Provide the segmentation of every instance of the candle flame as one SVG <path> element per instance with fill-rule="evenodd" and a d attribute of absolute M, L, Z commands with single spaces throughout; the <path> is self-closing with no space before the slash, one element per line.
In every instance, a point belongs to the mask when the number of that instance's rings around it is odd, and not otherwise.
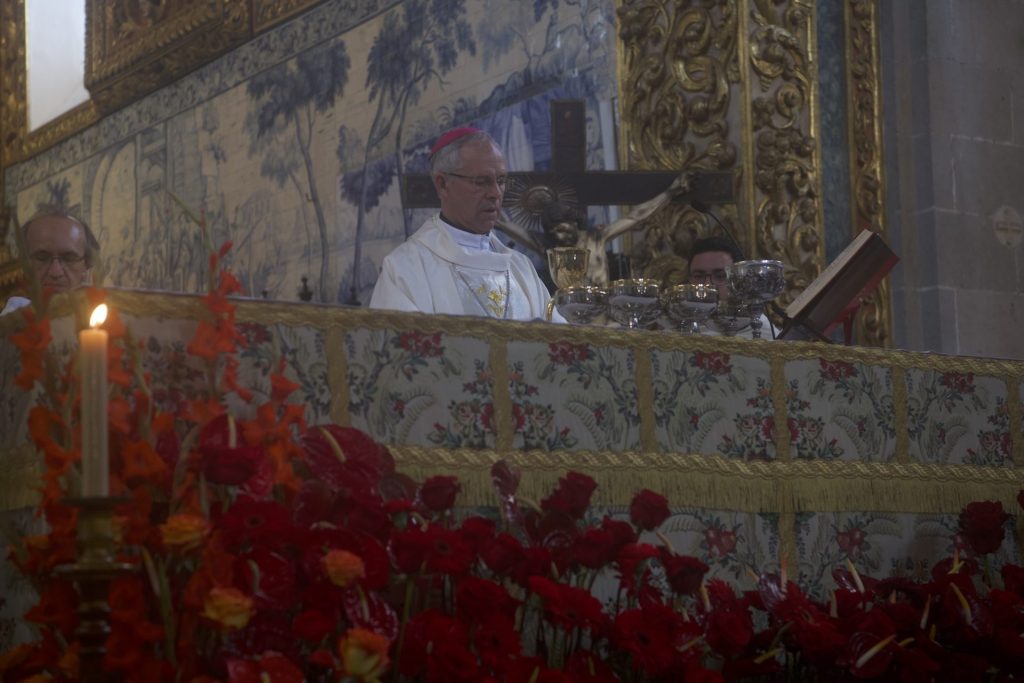
<path fill-rule="evenodd" d="M 99 304 L 93 311 L 90 318 L 90 327 L 94 328 L 103 324 L 107 316 L 107 304 Z"/>

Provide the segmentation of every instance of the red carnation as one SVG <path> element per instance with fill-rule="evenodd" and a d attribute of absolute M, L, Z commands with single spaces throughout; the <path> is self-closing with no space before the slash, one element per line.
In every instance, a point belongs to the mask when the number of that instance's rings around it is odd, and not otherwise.
<path fill-rule="evenodd" d="M 667 579 L 674 592 L 681 595 L 694 595 L 699 588 L 709 567 L 695 557 L 676 555 L 664 548 L 659 548 L 661 561 L 665 569 Z"/>
<path fill-rule="evenodd" d="M 663 496 L 652 491 L 644 489 L 635 495 L 630 505 L 630 517 L 633 523 L 644 530 L 651 531 L 655 529 L 671 515 L 667 499 Z"/>
<path fill-rule="evenodd" d="M 1001 502 L 983 501 L 969 503 L 961 513 L 959 519 L 960 532 L 972 549 L 979 555 L 989 554 L 998 550 L 1003 541 L 1005 532 L 1004 525 L 1010 516 L 1004 511 Z"/>

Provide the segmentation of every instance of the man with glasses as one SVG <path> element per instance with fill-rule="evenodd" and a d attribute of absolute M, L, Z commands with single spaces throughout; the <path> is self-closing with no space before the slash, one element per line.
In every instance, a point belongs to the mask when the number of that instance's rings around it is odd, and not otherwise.
<path fill-rule="evenodd" d="M 703 284 L 713 286 L 717 289 L 720 304 L 729 300 L 730 292 L 728 276 L 729 268 L 734 263 L 745 259 L 738 246 L 729 238 L 718 236 L 711 236 L 696 240 L 691 248 L 688 281 L 693 284 Z M 701 334 L 716 336 L 723 334 L 713 319 L 701 327 Z M 738 331 L 734 336 L 748 339 L 752 337 L 750 325 Z M 765 338 L 773 338 L 767 336 L 767 331 L 773 329 L 767 317 L 762 315 L 762 328 L 765 332 Z"/>
<path fill-rule="evenodd" d="M 430 174 L 441 203 L 441 212 L 430 217 L 415 234 L 385 257 L 370 303 L 371 308 L 446 314 L 487 316 L 502 319 L 530 320 L 544 318 L 550 294 L 527 256 L 503 245 L 491 232 L 499 217 L 507 181 L 507 169 L 504 154 L 490 135 L 476 128 L 459 128 L 443 134 L 431 150 Z"/>
<path fill-rule="evenodd" d="M 43 207 L 22 226 L 22 246 L 26 252 L 29 269 L 28 277 L 34 277 L 42 290 L 55 293 L 68 291 L 87 283 L 93 266 L 99 254 L 99 245 L 88 226 L 81 220 L 58 207 Z M 19 295 L 9 298 L 0 316 L 28 305 L 30 300 Z"/>

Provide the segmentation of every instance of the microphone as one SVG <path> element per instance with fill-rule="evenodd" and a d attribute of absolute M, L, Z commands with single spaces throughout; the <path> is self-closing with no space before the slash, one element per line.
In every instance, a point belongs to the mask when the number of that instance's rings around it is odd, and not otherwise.
<path fill-rule="evenodd" d="M 740 261 L 747 260 L 739 242 L 725 224 L 719 219 L 715 213 L 711 211 L 710 207 L 699 199 L 693 197 L 690 201 L 690 207 L 703 215 L 710 217 L 724 232 L 727 237 L 733 242 L 740 254 Z"/>

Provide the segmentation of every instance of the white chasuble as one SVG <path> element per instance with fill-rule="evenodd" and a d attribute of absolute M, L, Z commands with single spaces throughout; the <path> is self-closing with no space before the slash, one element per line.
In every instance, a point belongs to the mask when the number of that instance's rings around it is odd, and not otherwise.
<path fill-rule="evenodd" d="M 370 303 L 371 308 L 476 316 L 522 320 L 541 319 L 545 317 L 549 293 L 527 257 L 504 246 L 494 236 L 465 233 L 445 224 L 435 215 L 424 223 L 415 234 L 385 257 Z M 564 322 L 556 312 L 557 321 Z"/>

